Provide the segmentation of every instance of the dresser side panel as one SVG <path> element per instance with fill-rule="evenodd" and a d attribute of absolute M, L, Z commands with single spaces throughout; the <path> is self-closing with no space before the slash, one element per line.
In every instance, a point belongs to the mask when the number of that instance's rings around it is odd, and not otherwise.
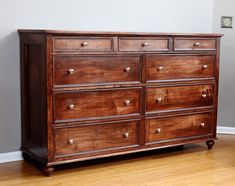
<path fill-rule="evenodd" d="M 42 162 L 46 162 L 47 158 L 47 93 L 47 87 L 46 80 L 47 82 L 46 63 L 46 38 L 44 35 L 36 34 L 20 34 L 20 39 L 21 71 L 21 106 L 22 112 L 21 116 L 22 134 L 22 143 L 21 150 L 26 153 Z"/>

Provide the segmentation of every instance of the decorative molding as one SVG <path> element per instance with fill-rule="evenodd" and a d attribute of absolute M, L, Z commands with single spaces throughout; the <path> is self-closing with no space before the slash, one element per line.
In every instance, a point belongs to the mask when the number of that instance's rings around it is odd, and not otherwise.
<path fill-rule="evenodd" d="M 0 154 L 0 163 L 6 163 L 10 162 L 19 161 L 23 159 L 22 156 L 22 155 L 21 151 L 14 151 L 16 152 L 1 153 Z"/>
<path fill-rule="evenodd" d="M 235 127 L 231 127 L 217 126 L 217 133 L 222 134 L 235 134 Z"/>
<path fill-rule="evenodd" d="M 23 159 L 22 156 L 21 151 L 14 151 L 16 152 L 0 153 L 0 163 L 6 163 L 10 162 L 19 161 Z M 222 134 L 235 134 L 235 127 L 231 127 L 217 126 L 217 133 Z"/>

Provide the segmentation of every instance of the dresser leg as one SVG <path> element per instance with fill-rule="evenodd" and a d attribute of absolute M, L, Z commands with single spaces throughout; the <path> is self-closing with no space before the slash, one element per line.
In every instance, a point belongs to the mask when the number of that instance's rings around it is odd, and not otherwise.
<path fill-rule="evenodd" d="M 27 152 L 22 152 L 22 156 L 24 161 L 28 161 L 32 160 L 31 156 L 26 153 Z"/>
<path fill-rule="evenodd" d="M 215 143 L 214 140 L 210 140 L 206 141 L 207 147 L 208 145 L 208 150 L 211 150 Z"/>
<path fill-rule="evenodd" d="M 46 166 L 42 168 L 42 170 L 46 177 L 47 175 L 48 177 L 51 176 L 54 171 L 54 167 L 52 166 Z"/>

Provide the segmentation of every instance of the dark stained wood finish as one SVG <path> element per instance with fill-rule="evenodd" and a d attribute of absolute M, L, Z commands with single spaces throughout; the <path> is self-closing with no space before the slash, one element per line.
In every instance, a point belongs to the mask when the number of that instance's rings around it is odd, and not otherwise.
<path fill-rule="evenodd" d="M 146 78 L 148 82 L 166 80 L 192 79 L 195 78 L 195 79 L 202 78 L 214 78 L 215 72 L 215 56 L 213 55 L 164 55 L 161 54 L 157 55 L 148 55 L 147 66 Z"/>
<path fill-rule="evenodd" d="M 213 119 L 213 114 L 211 113 L 205 113 L 201 114 L 191 115 L 164 118 L 150 119 L 146 120 L 146 143 L 160 143 L 164 141 L 167 141 L 176 140 L 180 138 L 193 138 L 197 136 L 206 135 L 211 135 L 212 133 Z"/>
<path fill-rule="evenodd" d="M 108 38 L 100 37 L 102 38 L 96 37 L 54 37 L 53 40 L 53 50 L 56 51 L 113 51 L 113 39 L 112 37 Z"/>
<path fill-rule="evenodd" d="M 177 109 L 188 109 L 196 107 L 201 107 L 212 106 L 215 104 L 213 103 L 214 97 L 214 88 L 213 84 L 209 85 L 197 85 L 179 86 L 162 87 L 158 88 L 152 87 L 147 88 L 146 93 L 146 112 L 149 113 L 154 112 L 173 111 Z"/>
<path fill-rule="evenodd" d="M 119 89 L 117 90 L 113 90 L 91 91 L 87 91 L 67 93 L 56 93 L 54 96 L 54 112 L 55 122 L 59 122 L 66 121 L 93 118 L 109 117 L 121 115 L 131 115 L 135 114 L 140 115 L 140 89 Z M 72 104 L 74 108 L 69 108 Z"/>
<path fill-rule="evenodd" d="M 55 147 L 55 157 L 68 156 L 72 156 L 76 154 L 83 153 L 91 153 L 91 151 L 101 151 L 108 150 L 114 148 L 126 148 L 132 146 L 139 146 L 139 121 L 133 121 L 129 122 L 102 124 L 80 126 L 75 128 L 63 128 L 55 129 L 55 141 L 54 139 Z"/>
<path fill-rule="evenodd" d="M 131 82 L 134 83 L 140 83 L 141 79 L 141 56 L 138 55 L 134 56 L 102 56 L 98 55 L 94 56 L 71 56 L 67 55 L 63 56 L 57 54 L 54 58 L 54 86 L 58 87 L 76 85 L 84 86 L 88 84 L 94 84 L 125 83 Z"/>
<path fill-rule="evenodd" d="M 215 39 L 201 38 L 192 38 L 176 37 L 174 40 L 174 50 L 207 50 L 216 50 L 216 41 Z"/>
<path fill-rule="evenodd" d="M 54 170 L 54 166 L 60 164 L 131 153 L 203 141 L 207 143 L 209 149 L 211 149 L 216 138 L 216 128 L 218 97 L 219 67 L 220 34 L 143 33 L 117 32 L 92 32 L 44 30 L 20 30 L 21 64 L 22 145 L 21 149 L 25 159 L 35 159 L 42 163 L 45 174 L 50 176 Z M 156 135 L 156 128 L 161 128 L 160 133 Z M 158 70 L 159 66 L 164 68 Z M 203 65 L 208 65 L 203 69 Z"/>
<path fill-rule="evenodd" d="M 160 37 L 155 38 L 147 37 L 143 38 L 127 37 L 120 37 L 119 40 L 119 51 L 168 51 L 169 49 L 169 38 L 163 38 L 165 37 L 159 38 Z"/>

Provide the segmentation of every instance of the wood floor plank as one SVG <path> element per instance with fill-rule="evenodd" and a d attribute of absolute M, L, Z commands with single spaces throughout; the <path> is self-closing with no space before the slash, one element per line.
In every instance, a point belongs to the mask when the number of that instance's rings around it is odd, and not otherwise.
<path fill-rule="evenodd" d="M 52 177 L 44 177 L 40 170 L 33 165 L 23 161 L 1 164 L 0 165 L 0 186 L 32 186 L 36 185 L 43 186 L 112 186 L 153 186 L 157 185 L 170 186 L 218 186 L 235 186 L 235 135 L 220 135 L 212 151 L 208 151 L 205 143 L 194 144 L 186 145 L 184 150 L 164 150 L 150 151 L 145 153 L 141 153 L 97 160 L 87 161 L 69 165 L 59 166 L 53 174 Z"/>

